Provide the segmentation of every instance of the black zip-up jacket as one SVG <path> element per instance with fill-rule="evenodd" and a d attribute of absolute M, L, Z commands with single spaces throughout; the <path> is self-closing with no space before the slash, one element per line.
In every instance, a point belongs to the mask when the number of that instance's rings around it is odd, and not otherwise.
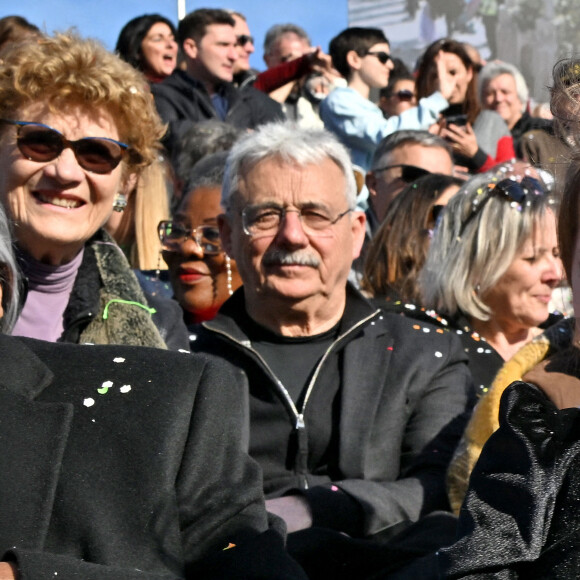
<path fill-rule="evenodd" d="M 164 139 L 164 144 L 173 158 L 180 139 L 193 123 L 212 119 L 220 120 L 209 95 L 202 84 L 182 70 L 177 70 L 162 82 L 154 84 L 151 88 L 158 112 L 164 122 L 169 124 L 169 129 Z M 284 120 L 285 116 L 279 103 L 250 85 L 239 89 L 230 83 L 224 83 L 221 88 L 221 93 L 228 103 L 228 109 L 225 122 L 241 129 L 254 129 L 258 126 L 268 122 Z"/>
<path fill-rule="evenodd" d="M 250 406 L 250 454 L 262 466 L 266 496 L 272 498 L 297 490 L 307 498 L 313 513 L 314 525 L 335 529 L 356 536 L 365 536 L 411 521 L 433 510 L 448 509 L 445 485 L 446 470 L 467 418 L 464 413 L 473 402 L 472 384 L 459 340 L 450 333 L 440 334 L 434 326 L 384 312 L 374 307 L 349 284 L 345 311 L 339 326 L 338 336 L 322 357 L 313 373 L 301 406 L 291 400 L 284 386 L 253 347 L 244 331 L 245 308 L 243 286 L 228 300 L 214 319 L 203 324 L 191 346 L 192 350 L 217 355 L 243 371 L 249 382 Z M 331 412 L 319 392 L 335 380 L 340 381 L 334 405 L 339 405 L 337 444 L 330 447 L 325 466 L 312 465 L 311 450 L 317 416 Z M 274 457 L 276 446 L 282 451 Z M 299 366 L 301 361 L 288 361 Z"/>

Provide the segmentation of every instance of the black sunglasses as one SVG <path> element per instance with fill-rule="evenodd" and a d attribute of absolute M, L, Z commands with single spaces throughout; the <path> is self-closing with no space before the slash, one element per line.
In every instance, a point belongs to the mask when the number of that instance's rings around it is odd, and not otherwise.
<path fill-rule="evenodd" d="M 463 222 L 459 232 L 458 238 L 460 240 L 468 224 L 481 212 L 483 208 L 492 196 L 498 196 L 499 198 L 509 202 L 511 207 L 519 211 L 523 209 L 527 196 L 533 193 L 535 195 L 542 195 L 546 194 L 544 186 L 537 179 L 527 176 L 520 181 L 510 178 L 504 179 L 496 183 L 489 183 L 486 188 L 488 195 L 482 200 L 483 195 L 478 195 L 472 202 L 469 214 Z"/>
<path fill-rule="evenodd" d="M 370 55 L 374 56 L 379 60 L 381 64 L 386 64 L 390 61 L 392 61 L 392 56 L 384 51 L 368 51 L 364 54 L 366 55 Z"/>
<path fill-rule="evenodd" d="M 244 46 L 249 43 L 253 45 L 254 43 L 254 37 L 250 35 L 238 35 L 237 38 L 237 45 L 242 46 Z"/>
<path fill-rule="evenodd" d="M 378 168 L 371 170 L 375 173 L 382 171 L 389 170 L 387 169 L 401 168 L 401 174 L 400 178 L 403 182 L 407 183 L 411 183 L 422 177 L 431 173 L 431 172 L 425 169 L 415 166 L 403 164 L 396 164 Z"/>
<path fill-rule="evenodd" d="M 98 174 L 106 174 L 112 172 L 119 164 L 125 155 L 131 151 L 135 162 L 139 155 L 126 144 L 109 138 L 101 137 L 87 137 L 72 141 L 67 139 L 58 131 L 46 125 L 39 123 L 0 119 L 0 122 L 17 126 L 17 136 L 16 145 L 23 156 L 30 160 L 42 163 L 51 161 L 59 157 L 65 148 L 71 148 L 79 165 L 87 171 Z"/>
<path fill-rule="evenodd" d="M 412 91 L 403 89 L 396 92 L 394 94 L 399 100 L 404 101 L 410 101 L 414 98 L 414 94 Z"/>

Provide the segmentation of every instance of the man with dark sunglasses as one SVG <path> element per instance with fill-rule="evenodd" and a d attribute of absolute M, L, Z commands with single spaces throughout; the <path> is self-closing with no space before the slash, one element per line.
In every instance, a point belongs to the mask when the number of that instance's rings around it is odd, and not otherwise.
<path fill-rule="evenodd" d="M 365 172 L 369 169 L 375 148 L 382 139 L 393 132 L 402 129 L 426 129 L 437 121 L 440 112 L 448 106 L 448 99 L 454 87 L 453 79 L 441 62 L 439 74 L 439 90 L 422 100 L 418 104 L 401 115 L 385 119 L 380 108 L 368 98 L 372 89 L 380 89 L 388 86 L 390 74 L 394 67 L 388 40 L 380 29 L 351 27 L 346 29 L 332 39 L 329 50 L 334 66 L 347 80 L 347 87 L 334 89 L 320 105 L 320 114 L 326 128 L 337 135 L 339 139 L 350 151 L 353 163 Z"/>
<path fill-rule="evenodd" d="M 405 187 L 420 177 L 429 173 L 439 173 L 452 176 L 454 168 L 450 144 L 443 139 L 426 131 L 402 130 L 393 133 L 380 142 L 375 152 L 370 169 L 366 176 L 366 182 L 369 192 L 369 206 L 367 213 L 368 232 L 372 235 L 383 220 L 392 201 Z"/>

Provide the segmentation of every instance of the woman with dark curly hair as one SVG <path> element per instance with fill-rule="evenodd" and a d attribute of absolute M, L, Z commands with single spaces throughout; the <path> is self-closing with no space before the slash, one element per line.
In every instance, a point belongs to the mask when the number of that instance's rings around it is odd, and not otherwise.
<path fill-rule="evenodd" d="M 120 32 L 115 49 L 116 53 L 124 60 L 143 73 L 150 83 L 159 82 L 171 74 L 177 65 L 178 52 L 177 35 L 175 27 L 170 20 L 158 14 L 145 14 L 129 21 Z"/>

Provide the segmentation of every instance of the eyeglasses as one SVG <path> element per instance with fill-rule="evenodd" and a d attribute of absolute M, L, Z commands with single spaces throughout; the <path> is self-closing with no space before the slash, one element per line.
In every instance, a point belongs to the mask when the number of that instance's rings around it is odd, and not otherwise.
<path fill-rule="evenodd" d="M 413 100 L 414 96 L 414 94 L 412 91 L 403 89 L 396 92 L 394 94 L 399 100 L 404 101 L 409 101 Z"/>
<path fill-rule="evenodd" d="M 527 197 L 531 194 L 540 195 L 545 195 L 545 190 L 541 183 L 536 179 L 526 175 L 520 182 L 513 178 L 507 178 L 497 182 L 493 182 L 484 187 L 480 188 L 477 195 L 472 202 L 469 213 L 463 222 L 459 232 L 458 238 L 460 240 L 468 224 L 481 212 L 483 208 L 492 196 L 498 196 L 502 199 L 509 202 L 511 208 L 522 211 Z M 482 197 L 486 191 L 488 194 L 483 200 Z"/>
<path fill-rule="evenodd" d="M 401 168 L 401 174 L 399 177 L 403 182 L 407 183 L 411 183 L 422 177 L 431 173 L 431 172 L 425 169 L 415 166 L 403 164 L 395 164 L 378 168 L 371 170 L 375 173 L 391 169 Z"/>
<path fill-rule="evenodd" d="M 119 164 L 125 155 L 130 152 L 136 162 L 140 156 L 126 144 L 109 138 L 101 137 L 87 137 L 72 141 L 67 139 L 58 131 L 46 125 L 39 123 L 0 119 L 0 122 L 17 126 L 17 136 L 16 145 L 23 156 L 30 160 L 41 163 L 52 161 L 60 156 L 63 150 L 67 147 L 71 148 L 79 165 L 87 171 L 98 174 L 106 174 L 112 172 Z"/>
<path fill-rule="evenodd" d="M 364 56 L 369 55 L 375 56 L 378 59 L 381 64 L 386 64 L 390 61 L 392 61 L 392 59 L 391 55 L 383 51 L 367 51 Z"/>
<path fill-rule="evenodd" d="M 238 35 L 237 38 L 237 45 L 240 46 L 244 46 L 249 43 L 253 45 L 254 43 L 254 37 L 250 35 Z"/>
<path fill-rule="evenodd" d="M 180 246 L 190 237 L 199 247 L 202 251 L 204 255 L 217 255 L 223 251 L 220 239 L 219 229 L 216 227 L 203 225 L 196 228 L 190 228 L 181 223 L 170 220 L 162 220 L 158 226 L 158 234 L 164 250 L 171 252 L 178 251 Z"/>
<path fill-rule="evenodd" d="M 311 207 L 296 209 L 283 207 L 275 206 L 246 206 L 241 213 L 244 232 L 248 235 L 254 237 L 260 237 L 276 235 L 287 213 L 297 213 L 303 230 L 306 235 L 318 237 L 328 237 L 332 235 L 331 228 L 343 217 L 354 210 L 348 209 L 333 218 L 323 209 Z"/>

